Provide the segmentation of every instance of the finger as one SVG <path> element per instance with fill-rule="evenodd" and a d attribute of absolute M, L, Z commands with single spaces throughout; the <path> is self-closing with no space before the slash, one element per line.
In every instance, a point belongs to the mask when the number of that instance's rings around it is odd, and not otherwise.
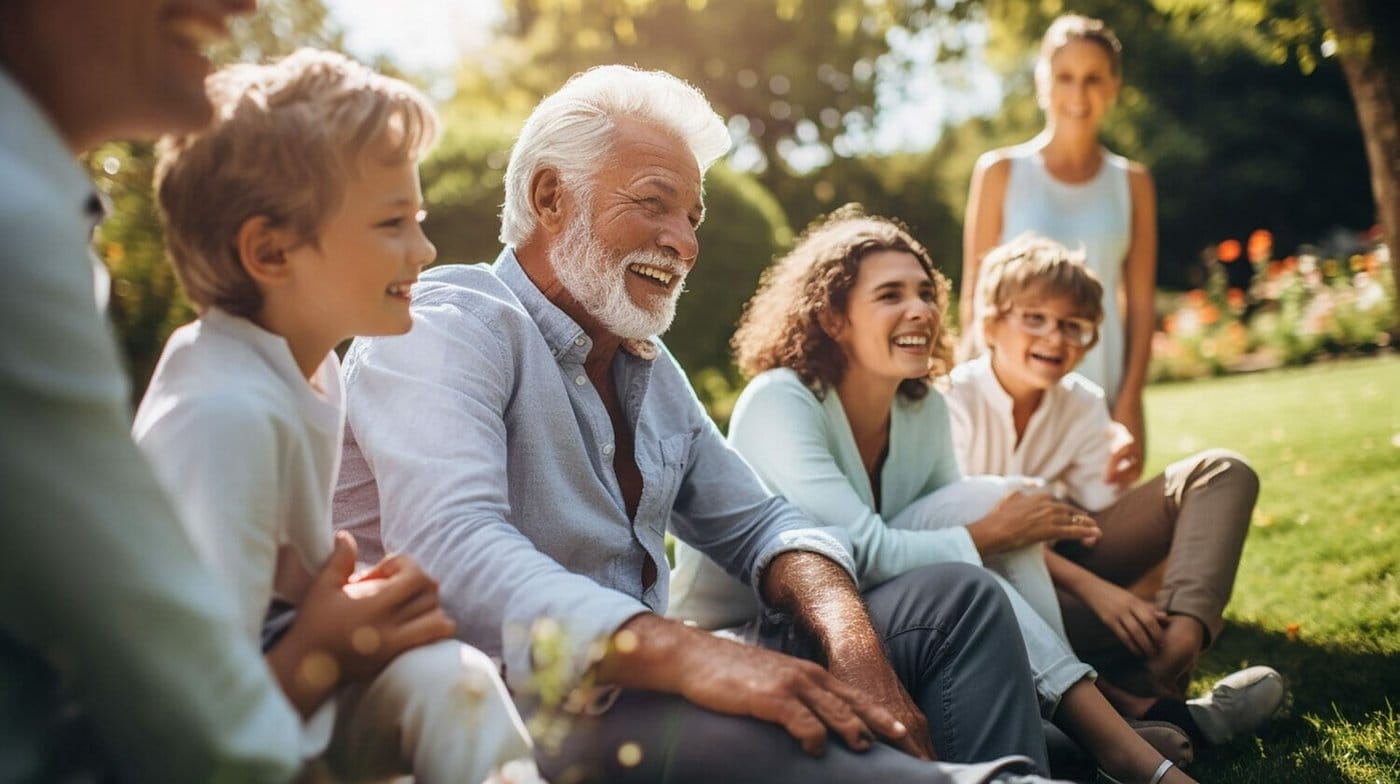
<path fill-rule="evenodd" d="M 804 752 L 813 757 L 820 757 L 824 752 L 827 728 L 800 700 L 791 699 L 785 711 L 784 718 L 778 722 L 787 732 L 797 740 Z"/>
<path fill-rule="evenodd" d="M 1147 603 L 1137 605 L 1136 615 L 1140 624 L 1147 634 L 1149 648 L 1153 654 L 1160 648 L 1165 631 L 1157 618 L 1157 610 Z"/>
<path fill-rule="evenodd" d="M 859 718 L 879 737 L 890 739 L 902 738 L 909 730 L 891 711 L 845 682 L 824 672 L 824 678 L 821 682 L 822 688 L 835 694 L 844 701 Z"/>
<path fill-rule="evenodd" d="M 338 587 L 344 585 L 350 581 L 355 565 L 357 554 L 357 547 L 352 535 L 343 531 L 337 531 L 334 537 L 333 549 L 316 576 L 315 581 Z"/>
<path fill-rule="evenodd" d="M 381 632 L 387 651 L 391 656 L 422 645 L 451 637 L 455 633 L 456 624 L 441 611 L 423 615 L 403 624 L 389 626 Z"/>
<path fill-rule="evenodd" d="M 849 747 L 858 751 L 866 751 L 874 740 L 874 733 L 855 712 L 847 700 L 817 684 L 814 684 L 799 696 L 817 718 Z"/>
<path fill-rule="evenodd" d="M 392 620 L 396 623 L 405 623 L 420 616 L 439 610 L 440 606 L 436 595 L 421 593 L 412 597 L 407 601 L 392 609 Z"/>
<path fill-rule="evenodd" d="M 1151 647 L 1150 640 L 1137 618 L 1129 613 L 1126 617 L 1120 618 L 1120 622 L 1128 636 L 1132 641 L 1131 649 L 1137 657 L 1144 657 L 1149 655 Z"/>

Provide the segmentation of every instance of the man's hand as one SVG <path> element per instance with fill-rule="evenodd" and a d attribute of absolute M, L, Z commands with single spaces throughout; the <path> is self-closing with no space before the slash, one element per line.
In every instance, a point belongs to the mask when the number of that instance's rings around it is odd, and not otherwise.
<path fill-rule="evenodd" d="M 819 757 L 823 752 L 829 731 L 855 751 L 867 750 L 877 735 L 897 744 L 909 730 L 874 701 L 814 663 L 761 648 L 737 643 L 648 613 L 635 616 L 614 635 L 610 653 L 598 664 L 598 682 L 678 694 L 697 706 L 722 714 L 748 716 L 780 725 L 796 739 L 806 753 Z"/>
<path fill-rule="evenodd" d="M 821 646 L 833 674 L 875 702 L 896 719 L 903 732 L 893 734 L 876 729 L 883 739 L 917 757 L 932 760 L 935 756 L 925 718 L 891 668 L 879 638 L 871 625 L 861 597 L 849 574 L 834 562 L 819 554 L 799 551 L 781 554 L 772 560 L 762 576 L 764 595 L 771 605 L 790 614 L 799 628 Z"/>
<path fill-rule="evenodd" d="M 891 744 L 918 758 L 932 760 L 937 758 L 929 734 L 927 720 L 893 671 L 882 651 L 875 655 L 845 655 L 829 663 L 831 674 L 855 688 L 857 692 L 871 697 L 875 703 L 885 707 L 909 732 L 901 739 L 889 739 Z"/>
<path fill-rule="evenodd" d="M 1121 426 L 1120 432 L 1114 434 L 1109 462 L 1106 468 L 1106 481 L 1124 490 L 1136 482 L 1143 472 L 1145 455 L 1145 426 L 1141 396 L 1131 396 L 1123 394 L 1112 412 L 1113 421 Z"/>

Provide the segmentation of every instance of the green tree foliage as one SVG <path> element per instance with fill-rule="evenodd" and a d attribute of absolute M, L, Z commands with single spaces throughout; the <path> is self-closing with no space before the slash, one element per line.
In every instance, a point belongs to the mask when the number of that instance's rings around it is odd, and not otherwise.
<path fill-rule="evenodd" d="M 499 76 L 538 95 L 550 92 L 570 74 L 597 64 L 618 62 L 665 70 L 696 84 L 742 136 L 752 138 L 772 169 L 783 170 L 781 150 L 797 142 L 829 146 L 847 127 L 868 125 L 875 112 L 874 60 L 888 51 L 887 33 L 896 26 L 917 28 L 964 13 L 976 4 L 961 0 L 922 4 L 900 0 L 504 0 L 509 17 L 502 34 L 516 43 L 514 63 Z"/>

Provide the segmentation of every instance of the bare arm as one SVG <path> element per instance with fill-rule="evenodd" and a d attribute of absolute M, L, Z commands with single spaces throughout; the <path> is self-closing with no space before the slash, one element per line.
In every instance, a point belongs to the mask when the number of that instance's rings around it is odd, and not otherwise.
<path fill-rule="evenodd" d="M 994 152 L 981 157 L 972 176 L 965 216 L 963 247 L 963 264 L 959 303 L 959 321 L 965 348 L 972 331 L 975 296 L 982 257 L 997 244 L 1001 234 L 1003 221 L 1002 211 L 1010 167 L 1006 159 Z"/>
<path fill-rule="evenodd" d="M 1163 638 L 1163 626 L 1168 616 L 1153 605 L 1128 591 L 1103 579 L 1076 563 L 1060 555 L 1047 547 L 1045 551 L 1046 563 L 1053 582 L 1086 604 L 1126 647 L 1139 657 L 1147 657 L 1157 650 Z"/>
<path fill-rule="evenodd" d="M 1138 164 L 1133 164 L 1129 179 L 1132 202 L 1132 235 L 1125 266 L 1124 282 L 1127 307 L 1125 325 L 1126 349 L 1123 381 L 1114 410 L 1114 419 L 1127 427 L 1138 444 L 1138 462 L 1140 471 L 1141 457 L 1146 445 L 1142 403 L 1142 393 L 1150 360 L 1151 338 L 1155 323 L 1154 293 L 1157 262 L 1157 234 L 1155 189 L 1150 173 Z"/>

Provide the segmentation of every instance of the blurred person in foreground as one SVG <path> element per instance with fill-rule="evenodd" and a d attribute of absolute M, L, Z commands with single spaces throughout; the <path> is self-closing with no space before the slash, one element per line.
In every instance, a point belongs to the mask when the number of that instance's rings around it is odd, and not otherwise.
<path fill-rule="evenodd" d="M 0 595 L 0 781 L 53 781 L 78 776 L 151 782 L 290 781 L 300 770 L 301 721 L 274 681 L 255 645 L 242 635 L 226 590 L 199 561 L 150 468 L 129 436 L 130 392 L 113 337 L 103 319 L 107 274 L 94 260 L 87 243 L 102 207 L 74 157 L 108 140 L 196 130 L 211 119 L 203 83 L 212 66 L 202 50 L 225 37 L 229 17 L 254 11 L 255 0 L 10 0 L 0 7 L 0 249 L 7 281 L 0 295 L 0 517 L 7 540 L 0 561 L 6 584 Z"/>
<path fill-rule="evenodd" d="M 502 658 L 523 713 L 545 730 L 536 755 L 552 781 L 649 781 L 982 782 L 1034 772 L 1046 753 L 1023 648 L 1004 594 L 972 566 L 919 570 L 862 598 L 840 532 L 822 529 L 763 487 L 710 421 L 678 365 L 655 337 L 669 326 L 682 285 L 699 255 L 696 230 L 703 218 L 702 172 L 730 147 L 726 127 L 699 92 L 668 74 L 607 65 L 577 76 L 537 106 L 516 141 L 507 170 L 501 253 L 493 266 L 444 266 L 425 272 L 413 292 L 414 329 L 406 335 L 357 340 L 346 355 L 349 432 L 335 507 L 336 526 L 356 534 L 363 557 L 377 559 L 385 548 L 413 555 L 441 583 L 441 600 L 465 641 Z M 663 543 L 667 526 L 751 587 L 771 618 L 746 644 L 665 619 L 670 577 Z"/>

